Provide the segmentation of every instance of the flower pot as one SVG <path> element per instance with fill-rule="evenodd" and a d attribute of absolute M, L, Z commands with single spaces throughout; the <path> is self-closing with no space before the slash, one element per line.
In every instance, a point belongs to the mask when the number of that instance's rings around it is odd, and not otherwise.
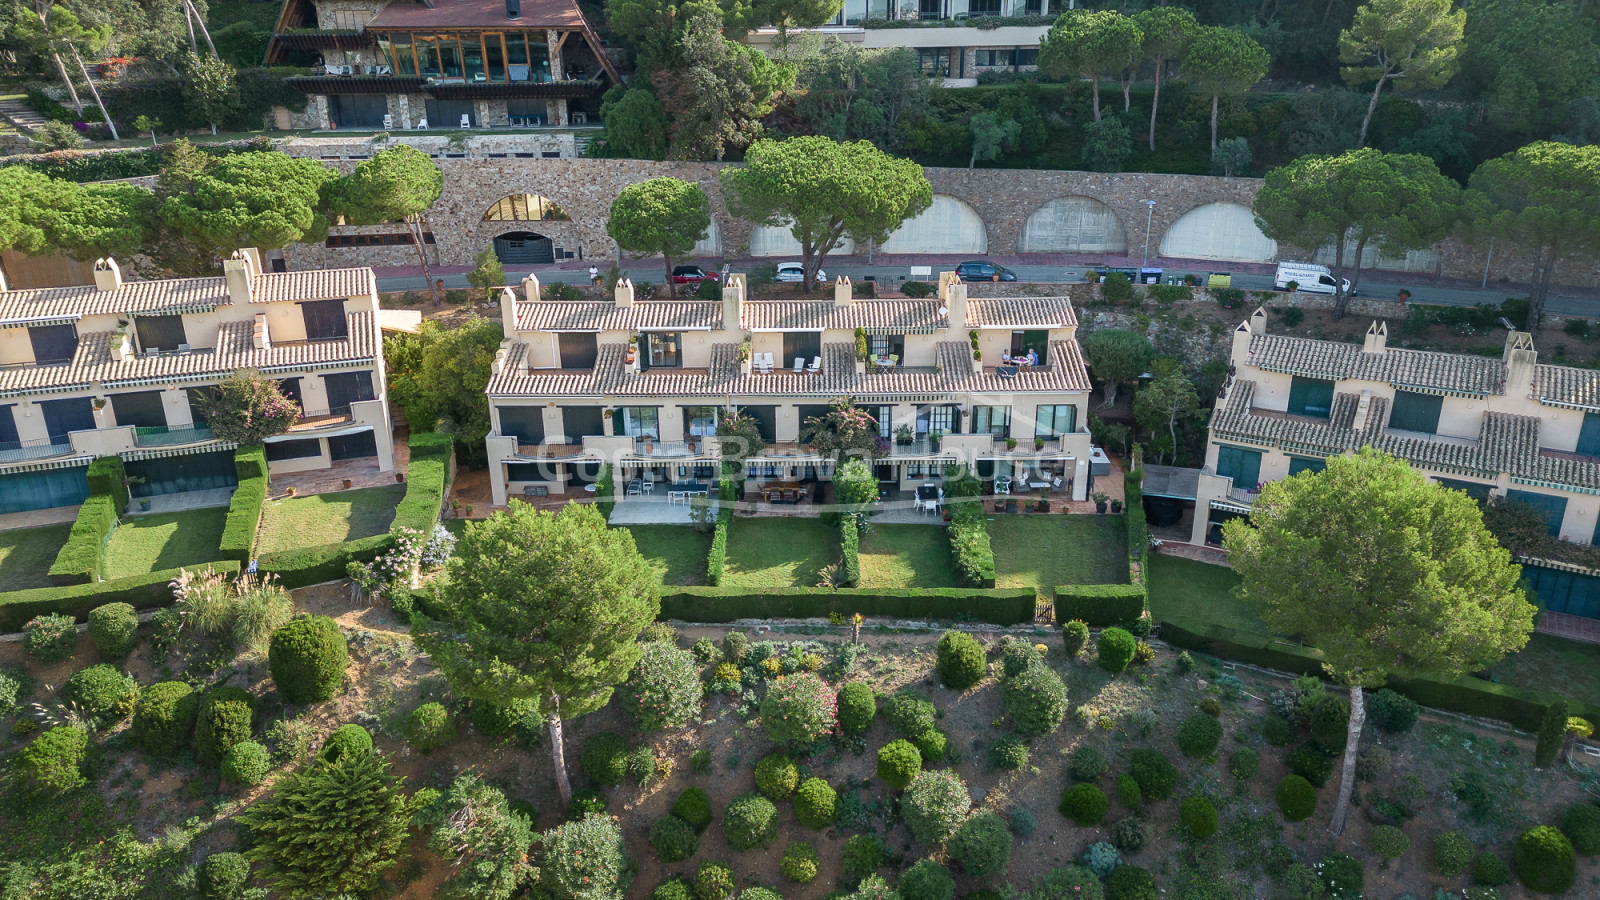
<path fill-rule="evenodd" d="M 1096 512 L 1102 514 L 1106 513 L 1107 509 L 1107 504 L 1104 502 L 1098 502 L 1095 504 Z"/>
<path fill-rule="evenodd" d="M 405 474 L 400 472 L 395 472 L 395 481 L 398 483 L 403 483 L 405 480 Z"/>
<path fill-rule="evenodd" d="M 1114 500 L 1111 503 L 1111 512 L 1115 514 L 1121 514 L 1123 506 L 1122 501 Z"/>
<path fill-rule="evenodd" d="M 140 509 L 143 511 L 148 511 L 151 507 L 151 500 L 146 498 L 139 500 Z"/>
<path fill-rule="evenodd" d="M 352 479 L 346 478 L 342 480 L 342 487 L 345 489 L 350 489 L 352 486 Z"/>
<path fill-rule="evenodd" d="M 1045 500 L 1040 500 L 1036 506 L 1036 511 L 1040 513 L 1048 513 L 1050 509 L 1049 501 Z"/>
<path fill-rule="evenodd" d="M 287 496 L 291 497 L 296 496 L 297 490 L 295 487 L 289 487 L 286 492 Z"/>

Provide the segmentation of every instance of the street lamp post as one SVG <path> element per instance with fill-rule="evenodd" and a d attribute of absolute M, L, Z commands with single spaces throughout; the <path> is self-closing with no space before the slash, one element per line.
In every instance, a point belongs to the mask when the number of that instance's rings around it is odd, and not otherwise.
<path fill-rule="evenodd" d="M 1156 201 L 1147 199 L 1143 201 L 1147 206 L 1147 217 L 1146 230 L 1144 242 L 1143 258 L 1141 268 L 1147 267 L 1148 259 L 1148 249 L 1153 211 Z"/>

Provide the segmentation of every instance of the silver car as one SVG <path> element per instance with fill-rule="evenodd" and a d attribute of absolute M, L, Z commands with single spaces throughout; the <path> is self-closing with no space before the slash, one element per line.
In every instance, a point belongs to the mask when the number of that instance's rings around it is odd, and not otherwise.
<path fill-rule="evenodd" d="M 779 264 L 776 279 L 779 283 L 800 283 L 804 280 L 803 267 L 801 263 L 791 263 Z M 819 269 L 816 274 L 816 282 L 827 282 L 826 272 Z"/>

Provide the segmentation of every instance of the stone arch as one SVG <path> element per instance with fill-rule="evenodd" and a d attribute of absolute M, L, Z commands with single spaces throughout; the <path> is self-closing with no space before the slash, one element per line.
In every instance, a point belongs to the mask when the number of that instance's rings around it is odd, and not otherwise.
<path fill-rule="evenodd" d="M 905 222 L 889 236 L 880 249 L 884 253 L 987 253 L 987 233 L 984 220 L 970 203 L 946 194 L 934 194 L 931 207 Z"/>
<path fill-rule="evenodd" d="M 486 209 L 481 220 L 486 222 L 501 221 L 571 221 L 568 213 L 552 200 L 539 194 L 528 192 L 519 192 L 502 197 Z"/>
<path fill-rule="evenodd" d="M 1250 209 L 1237 203 L 1215 202 L 1192 208 L 1166 229 L 1159 246 L 1159 255 L 1163 257 L 1248 262 L 1264 262 L 1273 260 L 1277 253 L 1277 243 L 1261 232 Z"/>
<path fill-rule="evenodd" d="M 793 257 L 798 259 L 801 255 L 801 244 L 794 238 L 787 223 L 778 225 L 758 225 L 752 229 L 749 242 L 751 257 Z M 854 243 L 846 236 L 838 246 L 829 252 L 847 255 L 854 254 Z"/>
<path fill-rule="evenodd" d="M 1019 250 L 1023 253 L 1126 253 L 1128 246 L 1127 231 L 1116 212 L 1100 200 L 1082 195 L 1053 198 L 1039 206 L 1025 222 Z"/>

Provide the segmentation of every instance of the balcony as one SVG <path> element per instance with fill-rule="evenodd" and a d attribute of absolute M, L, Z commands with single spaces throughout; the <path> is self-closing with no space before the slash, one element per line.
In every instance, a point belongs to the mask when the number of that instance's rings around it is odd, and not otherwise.
<path fill-rule="evenodd" d="M 73 448 L 64 435 L 58 438 L 40 440 L 0 442 L 0 464 L 15 463 L 48 458 L 65 455 L 73 452 Z"/>
<path fill-rule="evenodd" d="M 343 406 L 329 409 L 303 409 L 301 415 L 289 429 L 289 433 L 305 432 L 347 424 L 354 421 L 350 406 Z"/>
<path fill-rule="evenodd" d="M 135 428 L 134 433 L 134 442 L 137 447 L 166 447 L 205 442 L 216 439 L 210 427 L 202 426 L 171 427 L 165 426 Z"/>
<path fill-rule="evenodd" d="M 946 449 L 942 443 L 937 445 L 932 441 L 924 438 L 914 440 L 909 443 L 901 443 L 897 440 L 890 440 L 887 458 L 921 458 L 936 457 L 947 454 L 953 455 L 953 451 Z"/>
<path fill-rule="evenodd" d="M 654 459 L 688 459 L 709 455 L 702 441 L 686 442 L 669 442 L 636 438 L 634 451 L 636 455 Z"/>

